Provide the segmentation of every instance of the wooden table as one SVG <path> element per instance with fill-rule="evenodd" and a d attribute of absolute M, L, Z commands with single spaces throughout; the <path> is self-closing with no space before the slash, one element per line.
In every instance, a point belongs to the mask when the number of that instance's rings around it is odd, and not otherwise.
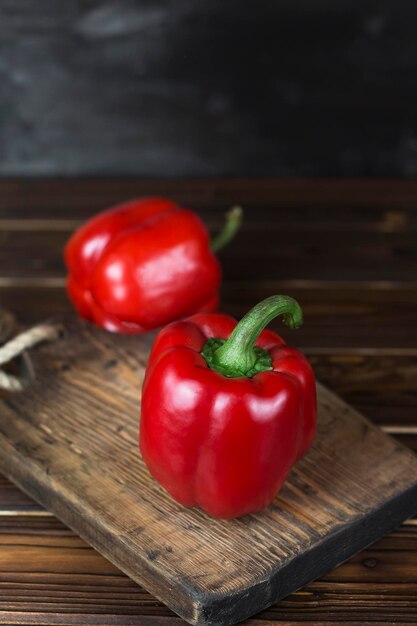
<path fill-rule="evenodd" d="M 405 444 L 417 451 L 417 181 L 344 181 L 204 180 L 182 181 L 86 180 L 23 181 L 9 180 L 0 181 L 0 305 L 11 309 L 25 325 L 71 309 L 64 292 L 64 270 L 60 252 L 71 231 L 85 218 L 110 204 L 137 195 L 162 193 L 199 210 L 213 232 L 220 227 L 223 212 L 230 204 L 241 203 L 247 212 L 241 235 L 220 255 L 224 266 L 223 309 L 238 316 L 262 297 L 281 292 L 295 296 L 305 308 L 305 326 L 290 339 L 308 355 L 319 379 Z M 172 625 L 182 621 L 116 569 L 57 520 L 0 477 L 0 624 Z M 417 622 L 417 520 L 408 520 L 403 526 L 329 574 L 248 621 L 251 625 L 273 622 L 288 624 L 400 624 Z"/>

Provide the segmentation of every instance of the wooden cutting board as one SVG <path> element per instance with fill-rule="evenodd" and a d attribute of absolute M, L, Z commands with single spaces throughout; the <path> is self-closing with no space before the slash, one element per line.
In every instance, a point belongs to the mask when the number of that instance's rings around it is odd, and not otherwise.
<path fill-rule="evenodd" d="M 214 520 L 198 510 L 185 509 L 173 501 L 149 475 L 139 455 L 137 446 L 140 405 L 140 389 L 151 339 L 114 336 L 71 318 L 62 321 L 64 331 L 61 339 L 31 351 L 37 379 L 25 393 L 11 395 L 0 402 L 0 470 L 64 522 L 112 562 L 192 624 L 232 624 L 255 613 L 328 571 L 417 511 L 417 457 L 381 431 L 328 390 L 318 384 L 319 428 L 317 440 L 311 452 L 297 465 L 275 502 L 261 513 L 230 521 Z"/>

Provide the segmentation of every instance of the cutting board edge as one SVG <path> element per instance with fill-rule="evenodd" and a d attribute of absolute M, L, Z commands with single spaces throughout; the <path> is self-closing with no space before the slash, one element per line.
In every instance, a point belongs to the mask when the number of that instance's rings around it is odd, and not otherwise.
<path fill-rule="evenodd" d="M 233 594 L 222 594 L 200 597 L 199 621 L 193 623 L 197 626 L 230 626 L 250 617 L 324 575 L 396 528 L 407 519 L 417 513 L 417 480 L 406 490 L 394 496 L 369 512 L 366 516 L 359 517 L 348 525 L 344 525 L 335 530 L 302 554 L 296 556 L 283 567 L 273 569 L 269 577 L 258 583 L 257 590 L 260 597 L 254 596 L 254 587 L 251 587 L 251 596 L 245 607 L 245 598 L 248 594 L 248 588 Z M 306 569 L 306 561 L 314 560 L 320 551 L 324 551 L 326 558 L 321 567 L 314 570 L 310 569 L 305 577 L 297 576 L 297 569 Z M 358 539 L 351 544 L 348 550 L 338 550 L 338 542 L 344 538 L 344 534 L 358 532 Z M 229 598 L 230 610 L 238 606 L 230 620 L 225 620 L 225 602 Z M 296 589 L 290 581 L 294 579 L 303 580 Z M 278 577 L 286 581 L 285 587 L 279 584 Z M 270 596 L 267 602 L 262 600 L 267 594 Z"/>

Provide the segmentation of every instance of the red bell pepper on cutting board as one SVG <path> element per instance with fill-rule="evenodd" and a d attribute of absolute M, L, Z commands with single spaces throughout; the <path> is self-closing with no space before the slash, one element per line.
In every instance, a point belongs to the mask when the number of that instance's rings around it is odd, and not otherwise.
<path fill-rule="evenodd" d="M 297 350 L 289 346 L 276 334 L 263 328 L 277 315 L 283 315 L 283 321 L 292 329 L 302 324 L 302 311 L 297 302 L 288 296 L 272 296 L 258 304 L 238 323 L 231 317 L 221 314 L 196 314 L 184 321 L 173 322 L 158 334 L 151 353 L 143 386 L 140 431 L 140 451 L 151 473 L 177 501 L 186 506 L 199 506 L 211 515 L 222 518 L 231 518 L 254 512 L 268 505 L 280 489 L 292 467 L 310 448 L 316 432 L 316 395 L 314 374 L 306 358 Z"/>
<path fill-rule="evenodd" d="M 94 217 L 74 233 L 65 247 L 65 259 L 69 274 L 67 283 L 68 293 L 79 315 L 94 322 L 110 331 L 126 333 L 140 333 L 160 327 L 167 323 L 199 311 L 215 311 L 218 305 L 218 290 L 221 278 L 220 265 L 213 251 L 220 248 L 233 236 L 240 224 L 241 213 L 237 208 L 230 210 L 224 230 L 211 244 L 205 226 L 195 213 L 179 206 L 171 200 L 160 198 L 147 198 L 135 200 L 113 208 Z"/>

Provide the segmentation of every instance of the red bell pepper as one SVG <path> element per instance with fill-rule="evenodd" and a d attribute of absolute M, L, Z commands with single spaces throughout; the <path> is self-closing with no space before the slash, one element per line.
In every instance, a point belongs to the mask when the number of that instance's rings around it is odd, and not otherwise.
<path fill-rule="evenodd" d="M 140 451 L 151 473 L 176 500 L 186 506 L 198 506 L 214 517 L 233 518 L 260 510 L 271 502 L 284 482 L 291 468 L 310 448 L 316 432 L 316 395 L 314 374 L 306 358 L 297 350 L 289 346 L 276 334 L 263 328 L 277 315 L 283 315 L 283 322 L 292 329 L 302 324 L 302 311 L 297 302 L 288 296 L 271 296 L 257 305 L 239 322 L 225 314 L 197 314 L 184 321 L 173 322 L 158 334 L 151 353 L 143 386 L 140 431 Z"/>
<path fill-rule="evenodd" d="M 218 305 L 218 290 L 221 278 L 221 268 L 212 250 L 221 248 L 233 236 L 240 224 L 240 209 L 230 210 L 225 228 L 211 245 L 205 226 L 194 212 L 182 208 L 172 201 L 161 198 L 146 198 L 131 201 L 97 215 L 76 231 L 67 244 L 65 251 L 65 260 L 69 273 L 67 285 L 69 295 L 79 315 L 94 322 L 110 331 L 126 333 L 139 333 L 151 330 L 196 312 L 216 310 Z"/>

